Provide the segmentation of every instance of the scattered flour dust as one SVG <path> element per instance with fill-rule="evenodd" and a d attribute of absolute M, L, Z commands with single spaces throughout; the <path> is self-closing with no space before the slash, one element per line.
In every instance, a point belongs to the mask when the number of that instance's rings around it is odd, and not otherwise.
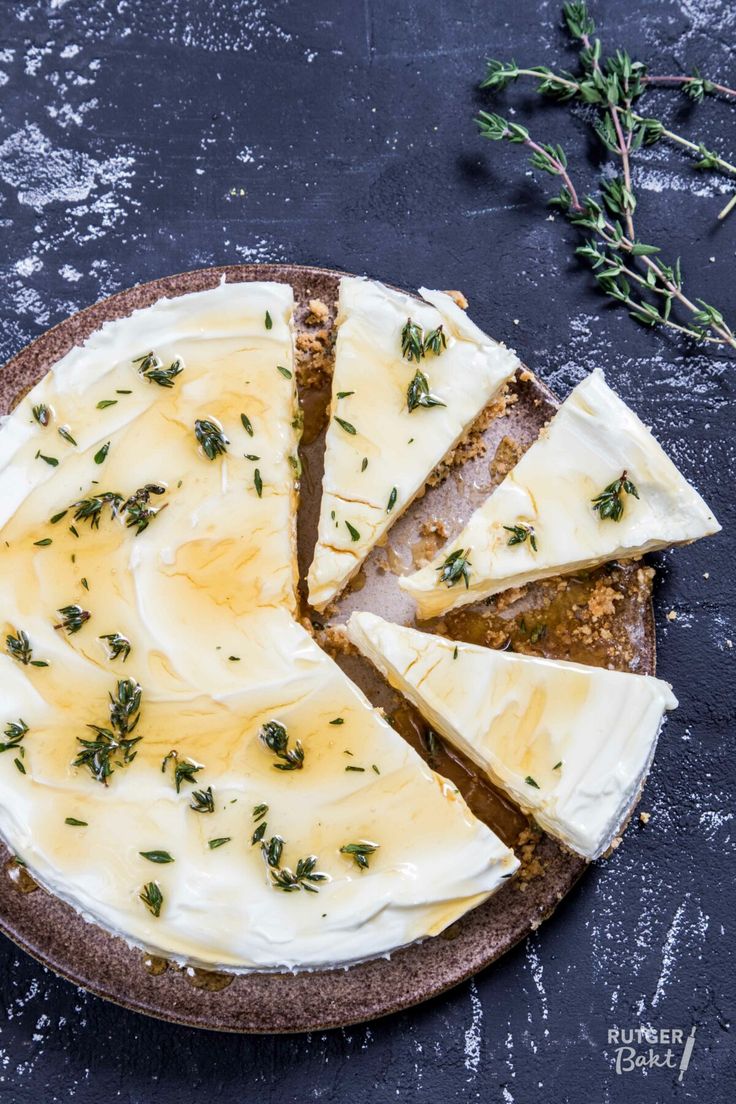
<path fill-rule="evenodd" d="M 662 948 L 662 963 L 659 977 L 651 1003 L 652 1008 L 656 1007 L 664 996 L 679 957 L 695 942 L 704 940 L 708 927 L 708 918 L 699 906 L 691 906 L 690 896 L 688 893 L 684 900 L 678 905 L 667 932 Z"/>
<path fill-rule="evenodd" d="M 482 1003 L 478 991 L 476 981 L 472 978 L 469 990 L 472 1016 L 470 1025 L 465 1032 L 465 1067 L 471 1076 L 467 1080 L 472 1080 L 478 1072 L 481 1054 L 483 1011 Z"/>
<path fill-rule="evenodd" d="M 112 187 L 127 180 L 134 164 L 133 159 L 124 155 L 116 155 L 99 161 L 84 152 L 56 147 L 33 122 L 11 135 L 0 146 L 0 178 L 16 190 L 18 201 L 40 212 L 51 203 L 77 203 L 87 199 L 91 192 L 99 186 Z"/>

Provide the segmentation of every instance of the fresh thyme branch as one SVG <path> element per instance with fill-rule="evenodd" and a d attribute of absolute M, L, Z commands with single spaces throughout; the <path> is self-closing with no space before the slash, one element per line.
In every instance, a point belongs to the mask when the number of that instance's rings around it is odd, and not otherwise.
<path fill-rule="evenodd" d="M 483 138 L 523 145 L 531 151 L 530 164 L 537 170 L 559 178 L 562 188 L 549 202 L 587 237 L 575 252 L 590 265 L 601 292 L 627 307 L 634 320 L 651 327 L 662 326 L 711 345 L 736 347 L 735 334 L 719 309 L 697 297 L 694 302 L 684 291 L 680 261 L 669 264 L 662 259 L 660 247 L 640 240 L 635 227 L 636 197 L 632 186 L 631 161 L 637 150 L 665 139 L 696 155 L 695 169 L 736 175 L 736 166 L 708 148 L 672 132 L 657 118 L 641 114 L 632 107 L 652 85 L 678 88 L 699 104 L 707 96 L 736 97 L 736 90 L 706 79 L 697 71 L 688 76 L 650 75 L 645 65 L 618 48 L 613 55 L 605 57 L 586 3 L 565 3 L 562 14 L 569 34 L 579 46 L 580 74 L 553 70 L 543 65 L 523 69 L 513 61 L 489 60 L 487 76 L 480 87 L 497 92 L 523 76 L 536 80 L 536 91 L 561 103 L 582 103 L 590 109 L 593 128 L 607 150 L 619 157 L 621 174 L 600 179 L 600 198 L 581 193 L 575 185 L 563 147 L 536 141 L 524 127 L 497 114 L 481 111 L 477 119 Z M 718 215 L 724 218 L 736 203 L 736 194 Z"/>

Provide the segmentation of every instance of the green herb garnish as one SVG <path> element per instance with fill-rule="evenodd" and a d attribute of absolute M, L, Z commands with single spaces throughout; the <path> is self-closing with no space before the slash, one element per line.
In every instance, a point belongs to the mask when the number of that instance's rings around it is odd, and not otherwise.
<path fill-rule="evenodd" d="M 263 485 L 262 478 L 260 472 L 257 467 L 254 471 L 254 484 L 258 497 L 261 498 L 262 497 Z"/>
<path fill-rule="evenodd" d="M 144 886 L 139 896 L 148 910 L 152 913 L 153 916 L 159 918 L 164 900 L 160 887 L 154 882 L 150 882 Z"/>
<path fill-rule="evenodd" d="M 349 521 L 345 521 L 346 528 L 347 528 L 350 535 L 352 541 L 356 542 L 360 540 L 360 533 Z"/>
<path fill-rule="evenodd" d="M 97 735 L 94 740 L 77 739 L 82 748 L 72 765 L 87 767 L 95 780 L 107 786 L 109 777 L 114 773 L 114 768 L 129 765 L 137 755 L 136 746 L 142 737 L 131 735 L 139 723 L 141 698 L 142 694 L 140 685 L 133 679 L 118 680 L 115 694 L 110 694 L 109 708 L 110 728 L 92 724 L 86 725 Z"/>
<path fill-rule="evenodd" d="M 130 641 L 120 633 L 115 632 L 101 635 L 98 639 L 105 641 L 108 647 L 108 659 L 116 659 L 122 656 L 122 661 L 125 662 L 130 654 L 131 646 Z"/>
<path fill-rule="evenodd" d="M 57 611 L 62 619 L 61 624 L 54 627 L 58 628 L 62 628 L 70 635 L 77 633 L 90 618 L 91 616 L 90 612 L 76 604 L 61 607 Z"/>
<path fill-rule="evenodd" d="M 41 547 L 46 547 L 50 546 L 53 542 L 51 538 L 43 538 L 43 539 L 33 542 L 34 546 Z"/>
<path fill-rule="evenodd" d="M 636 486 L 627 476 L 628 472 L 624 471 L 619 478 L 610 484 L 592 500 L 594 511 L 598 511 L 601 519 L 608 519 L 619 522 L 624 512 L 624 505 L 622 494 L 625 493 L 639 499 L 639 495 Z"/>
<path fill-rule="evenodd" d="M 417 369 L 416 373 L 409 385 L 407 392 L 407 404 L 409 412 L 421 407 L 427 408 L 434 407 L 445 407 L 446 404 L 430 393 L 429 383 L 427 377 L 421 370 Z"/>
<path fill-rule="evenodd" d="M 277 369 L 283 377 L 289 380 L 293 378 L 293 373 L 287 368 L 278 364 Z"/>
<path fill-rule="evenodd" d="M 155 383 L 165 388 L 172 388 L 176 377 L 184 370 L 180 359 L 174 360 L 169 367 L 163 368 L 163 362 L 152 351 L 147 354 L 134 360 L 133 364 L 139 364 L 138 371 L 148 382 Z"/>
<path fill-rule="evenodd" d="M 154 851 L 140 852 L 139 855 L 149 861 L 158 864 L 167 864 L 175 861 L 168 851 L 158 850 L 152 850 Z"/>
<path fill-rule="evenodd" d="M 248 416 L 241 412 L 240 418 L 243 426 L 246 432 L 250 437 L 254 437 L 254 432 L 252 424 Z"/>
<path fill-rule="evenodd" d="M 402 356 L 409 361 L 414 361 L 419 362 L 424 354 L 423 328 L 409 317 L 401 332 L 401 346 Z"/>
<path fill-rule="evenodd" d="M 512 526 L 502 526 L 511 535 L 507 541 L 507 546 L 512 546 L 522 544 L 528 540 L 531 547 L 536 552 L 538 547 L 536 535 L 533 527 L 520 524 Z"/>
<path fill-rule="evenodd" d="M 54 467 L 58 466 L 59 462 L 57 458 L 51 456 L 47 456 L 39 452 L 36 454 L 36 458 L 40 458 L 50 466 Z"/>
<path fill-rule="evenodd" d="M 341 854 L 349 855 L 361 870 L 368 869 L 370 856 L 375 853 L 380 845 L 366 841 L 360 841 L 356 843 L 351 843 L 344 845 L 339 849 Z"/>
<path fill-rule="evenodd" d="M 443 326 L 441 323 L 438 327 L 429 331 L 426 336 L 423 343 L 423 352 L 425 356 L 429 352 L 436 356 L 440 355 L 447 345 L 447 340 Z"/>
<path fill-rule="evenodd" d="M 4 734 L 7 739 L 6 742 L 0 743 L 0 753 L 10 750 L 17 750 L 20 746 L 26 734 L 29 730 L 28 726 L 20 717 L 17 722 L 8 722 L 4 731 Z"/>
<path fill-rule="evenodd" d="M 356 435 L 357 432 L 354 426 L 349 422 L 335 415 L 334 419 L 341 427 L 344 431 L 351 435 Z"/>
<path fill-rule="evenodd" d="M 192 810 L 198 813 L 214 813 L 214 800 L 212 788 L 210 785 L 206 790 L 197 791 L 193 791 L 191 795 L 192 799 L 190 806 Z"/>
<path fill-rule="evenodd" d="M 118 400 L 103 399 L 99 401 L 95 407 L 100 410 L 106 409 L 118 403 Z"/>
<path fill-rule="evenodd" d="M 196 419 L 194 425 L 195 435 L 206 457 L 211 461 L 219 455 L 226 453 L 229 442 L 220 427 L 210 420 L 204 419 Z"/>
<path fill-rule="evenodd" d="M 66 441 L 72 445 L 76 447 L 77 443 L 73 437 L 69 430 L 67 426 L 63 426 L 58 428 L 58 432 L 61 437 Z"/>
<path fill-rule="evenodd" d="M 266 330 L 271 330 L 273 325 L 273 321 L 270 312 L 267 310 L 265 313 L 265 326 Z"/>
<path fill-rule="evenodd" d="M 208 841 L 208 847 L 212 850 L 217 849 L 231 841 L 232 837 L 220 837 Z"/>
<path fill-rule="evenodd" d="M 97 465 L 101 465 L 108 455 L 111 443 L 109 440 L 94 454 L 94 461 Z"/>
<path fill-rule="evenodd" d="M 264 724 L 259 735 L 261 742 L 283 762 L 273 763 L 274 768 L 284 771 L 302 769 L 304 764 L 304 750 L 300 741 L 296 740 L 293 749 L 288 748 L 289 738 L 285 726 L 273 720 Z"/>
<path fill-rule="evenodd" d="M 447 584 L 448 588 L 454 586 L 462 577 L 468 590 L 469 586 L 470 569 L 471 563 L 469 559 L 470 549 L 457 549 L 449 555 L 438 569 L 440 573 L 440 582 Z"/>
<path fill-rule="evenodd" d="M 393 487 L 389 496 L 386 510 L 387 514 L 391 512 L 395 505 L 397 500 L 397 488 Z"/>
<path fill-rule="evenodd" d="M 540 787 L 536 781 L 532 776 L 527 776 L 525 779 L 525 783 L 533 788 L 540 789 Z"/>
<path fill-rule="evenodd" d="M 77 827 L 88 826 L 88 822 L 83 821 L 73 817 L 66 817 L 65 820 L 65 824 L 69 826 L 73 826 Z"/>
<path fill-rule="evenodd" d="M 337 393 L 336 398 L 341 399 L 352 396 L 356 393 L 353 391 L 343 391 Z"/>
<path fill-rule="evenodd" d="M 51 414 L 49 408 L 46 404 L 41 403 L 32 407 L 32 414 L 37 423 L 43 427 L 47 427 L 49 425 Z"/>

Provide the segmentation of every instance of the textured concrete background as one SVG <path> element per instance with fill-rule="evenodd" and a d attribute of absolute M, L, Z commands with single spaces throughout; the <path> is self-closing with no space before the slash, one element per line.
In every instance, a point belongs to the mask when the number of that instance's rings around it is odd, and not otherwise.
<path fill-rule="evenodd" d="M 472 121 L 486 55 L 571 65 L 555 3 L 520 0 L 162 0 L 64 0 L 6 3 L 0 21 L 0 223 L 6 232 L 0 291 L 1 360 L 69 313 L 132 283 L 199 266 L 253 260 L 285 260 L 330 265 L 404 284 L 463 288 L 479 323 L 508 343 L 562 396 L 591 368 L 601 365 L 708 499 L 727 531 L 715 540 L 656 557 L 660 674 L 674 683 L 681 705 L 666 730 L 642 806 L 653 814 L 647 828 L 633 826 L 620 850 L 589 874 L 537 935 L 485 974 L 430 1005 L 370 1026 L 308 1037 L 254 1039 L 206 1035 L 149 1021 L 97 1001 L 44 971 L 5 941 L 0 942 L 0 1098 L 3 1104 L 226 1101 L 296 1103 L 311 1099 L 362 1104 L 412 1097 L 434 1104 L 476 1100 L 523 1104 L 533 1100 L 658 1104 L 679 1099 L 731 1102 L 736 1071 L 731 1023 L 734 1016 L 734 648 L 734 361 L 640 329 L 590 290 L 590 276 L 571 259 L 572 232 L 559 221 L 546 221 L 540 183 L 524 172 L 520 150 L 480 143 Z M 697 175 L 679 153 L 659 145 L 641 154 L 635 176 L 642 236 L 682 255 L 689 288 L 734 315 L 735 212 L 724 225 L 714 220 L 730 189 L 723 177 Z M 730 0 L 610 0 L 596 5 L 602 35 L 667 71 L 702 70 L 732 85 L 736 11 Z M 681 1085 L 668 1069 L 615 1075 L 609 1026 L 697 1029 L 693 1061 Z M 516 88 L 499 100 L 545 138 L 563 142 L 590 187 L 599 158 L 582 122 Z M 711 101 L 696 109 L 681 97 L 661 91 L 650 101 L 676 129 L 736 155 L 734 107 Z"/>

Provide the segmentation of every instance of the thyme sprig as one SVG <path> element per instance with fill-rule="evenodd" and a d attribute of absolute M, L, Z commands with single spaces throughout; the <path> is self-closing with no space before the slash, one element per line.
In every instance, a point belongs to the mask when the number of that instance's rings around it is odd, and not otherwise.
<path fill-rule="evenodd" d="M 601 519 L 609 519 L 616 522 L 620 521 L 624 511 L 623 493 L 639 499 L 638 491 L 634 483 L 629 478 L 625 470 L 619 478 L 611 483 L 599 494 L 592 499 L 593 510 L 598 512 Z"/>
<path fill-rule="evenodd" d="M 165 774 L 169 761 L 174 761 L 174 780 L 175 788 L 177 793 L 181 793 L 181 787 L 183 783 L 194 785 L 197 783 L 196 774 L 204 768 L 200 765 L 190 760 L 181 760 L 177 751 L 172 749 L 163 759 L 161 770 Z"/>
<path fill-rule="evenodd" d="M 122 661 L 125 662 L 130 654 L 131 646 L 130 642 L 128 638 L 117 632 L 101 635 L 98 639 L 106 642 L 108 651 L 108 658 L 113 660 L 122 657 Z"/>
<path fill-rule="evenodd" d="M 122 517 L 128 528 L 134 528 L 139 536 L 148 526 L 155 516 L 165 508 L 166 504 L 156 507 L 150 505 L 151 495 L 163 495 L 167 489 L 161 484 L 149 483 L 140 488 L 127 498 L 119 492 L 102 492 L 73 503 L 71 508 L 75 510 L 74 521 L 87 521 L 92 529 L 98 529 L 106 505 L 110 508 L 111 518 Z"/>
<path fill-rule="evenodd" d="M 153 882 L 149 882 L 143 888 L 139 895 L 145 906 L 152 914 L 156 918 L 160 917 L 164 899 L 163 894 L 157 883 Z"/>
<path fill-rule="evenodd" d="M 163 362 L 155 353 L 150 352 L 132 361 L 138 366 L 138 371 L 143 378 L 164 388 L 173 388 L 176 377 L 183 371 L 183 365 L 180 359 L 175 359 L 168 367 L 164 367 Z"/>
<path fill-rule="evenodd" d="M 29 665 L 37 667 L 47 667 L 48 663 L 45 661 L 33 659 L 33 649 L 27 633 L 23 630 L 16 630 L 15 634 L 10 633 L 6 635 L 6 648 L 7 654 L 18 662 L 25 666 Z"/>
<path fill-rule="evenodd" d="M 675 134 L 656 118 L 637 113 L 632 107 L 653 83 L 678 84 L 697 102 L 712 93 L 736 96 L 736 91 L 709 81 L 697 73 L 681 78 L 649 77 L 646 66 L 619 49 L 604 59 L 600 39 L 594 38 L 595 26 L 585 3 L 566 3 L 562 11 L 569 33 L 579 45 L 580 73 L 556 72 L 545 65 L 523 68 L 512 62 L 490 60 L 483 88 L 496 92 L 523 76 L 537 80 L 537 92 L 563 103 L 577 102 L 588 106 L 593 128 L 604 147 L 619 158 L 622 174 L 601 181 L 599 199 L 579 192 L 568 169 L 567 158 L 562 146 L 534 141 L 526 127 L 484 110 L 477 117 L 482 137 L 522 145 L 531 151 L 531 167 L 558 178 L 563 187 L 550 202 L 577 228 L 589 236 L 575 252 L 593 268 L 597 284 L 604 294 L 627 307 L 632 317 L 642 325 L 666 327 L 698 341 L 736 348 L 736 336 L 719 309 L 699 298 L 692 299 L 684 293 L 680 259 L 670 264 L 659 258 L 660 247 L 639 239 L 635 226 L 636 199 L 632 185 L 631 160 L 637 150 L 665 138 L 697 154 L 696 169 L 736 174 L 736 166 L 705 147 Z M 670 316 L 675 304 L 684 316 L 681 321 Z M 719 215 L 723 218 L 736 202 L 736 196 Z"/>
<path fill-rule="evenodd" d="M 466 589 L 468 589 L 471 563 L 469 559 L 470 550 L 458 549 L 448 555 L 444 562 L 437 569 L 440 574 L 439 582 L 446 584 L 449 588 L 455 585 L 461 578 L 464 580 Z"/>
<path fill-rule="evenodd" d="M 39 425 L 45 428 L 50 424 L 51 414 L 49 407 L 45 403 L 40 403 L 32 407 L 32 413 L 35 420 Z"/>
<path fill-rule="evenodd" d="M 195 435 L 206 457 L 212 462 L 219 455 L 226 453 L 229 442 L 221 427 L 212 421 L 205 419 L 196 419 L 194 425 Z"/>
<path fill-rule="evenodd" d="M 72 765 L 87 767 L 94 779 L 106 786 L 115 768 L 129 765 L 137 755 L 136 746 L 143 737 L 132 735 L 139 722 L 142 692 L 139 684 L 133 679 L 118 680 L 115 693 L 109 694 L 109 728 L 91 724 L 87 726 L 96 734 L 95 739 L 76 738 L 82 747 Z"/>
<path fill-rule="evenodd" d="M 358 842 L 345 844 L 340 849 L 340 853 L 350 856 L 359 868 L 362 870 L 368 869 L 370 857 L 381 845 L 367 841 L 360 841 Z"/>
<path fill-rule="evenodd" d="M 293 748 L 289 748 L 289 737 L 285 726 L 274 720 L 266 722 L 262 727 L 259 736 L 262 743 L 281 761 L 273 764 L 274 768 L 283 771 L 299 770 L 303 768 L 305 755 L 303 747 L 300 741 L 296 740 Z"/>
<path fill-rule="evenodd" d="M 528 540 L 533 551 L 537 551 L 538 546 L 535 531 L 533 527 L 522 524 L 517 524 L 512 526 L 503 525 L 503 529 L 511 534 L 507 541 L 507 546 L 513 546 L 522 544 Z"/>
<path fill-rule="evenodd" d="M 418 368 L 407 390 L 407 403 L 408 411 L 411 412 L 418 408 L 444 407 L 447 405 L 431 393 L 427 376 Z"/>
<path fill-rule="evenodd" d="M 210 785 L 206 790 L 193 791 L 191 795 L 192 800 L 190 804 L 190 808 L 197 813 L 206 814 L 214 813 L 214 794 Z"/>
<path fill-rule="evenodd" d="M 288 892 L 304 891 L 314 893 L 318 892 L 313 884 L 328 880 L 327 875 L 316 870 L 317 857 L 313 855 L 298 859 L 295 869 L 280 865 L 285 841 L 280 836 L 272 836 L 268 842 L 261 843 L 261 848 L 273 888 Z"/>
<path fill-rule="evenodd" d="M 0 753 L 10 750 L 13 751 L 18 750 L 26 734 L 29 730 L 29 727 L 20 717 L 17 722 L 8 722 L 4 730 L 4 734 L 6 738 L 6 742 L 0 742 Z"/>
<path fill-rule="evenodd" d="M 62 628 L 70 635 L 77 633 L 90 618 L 91 613 L 75 603 L 56 610 L 62 619 L 61 623 L 54 628 Z"/>

